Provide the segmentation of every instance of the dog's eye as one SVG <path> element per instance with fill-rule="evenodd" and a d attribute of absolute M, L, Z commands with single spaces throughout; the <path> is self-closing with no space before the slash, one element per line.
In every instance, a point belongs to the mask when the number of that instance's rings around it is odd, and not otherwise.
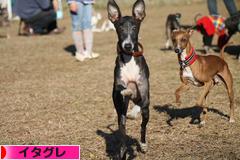
<path fill-rule="evenodd" d="M 136 30 L 136 26 L 133 26 L 132 29 L 134 32 Z"/>
<path fill-rule="evenodd" d="M 185 42 L 188 40 L 186 38 L 181 38 L 183 39 L 180 41 Z"/>
<path fill-rule="evenodd" d="M 122 33 L 124 30 L 124 28 L 123 27 L 119 27 L 119 29 Z"/>

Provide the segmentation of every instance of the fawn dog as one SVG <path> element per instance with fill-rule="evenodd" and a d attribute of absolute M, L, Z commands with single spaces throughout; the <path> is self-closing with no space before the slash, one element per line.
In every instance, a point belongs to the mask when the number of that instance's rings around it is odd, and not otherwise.
<path fill-rule="evenodd" d="M 233 80 L 232 75 L 229 69 L 228 65 L 224 59 L 223 54 L 225 46 L 221 51 L 221 57 L 212 55 L 204 56 L 197 55 L 191 43 L 190 42 L 190 38 L 194 30 L 189 30 L 185 31 L 181 30 L 175 30 L 172 34 L 172 38 L 174 49 L 178 56 L 178 60 L 180 65 L 180 78 L 182 83 L 179 88 L 177 88 L 175 93 L 176 99 L 177 104 L 180 104 L 180 93 L 184 91 L 189 89 L 189 84 L 200 87 L 203 86 L 204 88 L 202 93 L 198 100 L 197 105 L 203 107 L 203 115 L 201 125 L 205 124 L 207 109 L 203 104 L 210 90 L 213 86 L 221 81 L 225 84 L 230 102 L 230 122 L 234 122 L 234 99 L 233 84 Z"/>

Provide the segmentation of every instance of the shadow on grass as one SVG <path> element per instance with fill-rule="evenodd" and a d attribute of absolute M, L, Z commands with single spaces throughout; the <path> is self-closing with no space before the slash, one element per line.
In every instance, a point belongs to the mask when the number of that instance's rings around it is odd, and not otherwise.
<path fill-rule="evenodd" d="M 68 45 L 70 46 L 66 46 L 64 49 L 64 50 L 73 56 L 75 56 L 76 49 L 74 45 Z"/>
<path fill-rule="evenodd" d="M 116 160 L 120 159 L 120 144 L 121 146 L 120 139 L 120 134 L 119 130 L 115 130 L 115 131 L 110 128 L 111 126 L 110 124 L 107 128 L 109 129 L 111 133 L 107 133 L 101 130 L 98 130 L 96 131 L 97 135 L 98 135 L 105 139 L 106 149 L 107 156 L 112 160 Z M 127 137 L 127 155 L 128 155 L 127 159 L 129 160 L 133 160 L 136 156 L 134 153 L 134 148 L 132 147 L 136 146 L 137 147 L 137 151 L 139 151 L 140 147 L 140 146 L 137 140 L 132 138 L 128 136 Z"/>
<path fill-rule="evenodd" d="M 172 126 L 171 122 L 175 119 L 184 118 L 190 117 L 191 119 L 190 124 L 199 124 L 200 122 L 200 116 L 202 112 L 202 108 L 200 106 L 196 106 L 185 108 L 177 108 L 174 106 L 170 104 L 165 104 L 167 105 L 158 105 L 154 106 L 154 108 L 157 112 L 161 113 L 165 113 L 169 115 L 169 119 L 166 121 L 169 126 Z M 212 112 L 217 114 L 223 117 L 229 118 L 230 117 L 217 109 L 211 108 L 207 108 L 209 112 Z"/>
<path fill-rule="evenodd" d="M 234 45 L 232 46 L 228 46 L 225 48 L 225 52 L 231 55 L 237 56 L 236 57 L 236 59 L 239 59 L 240 57 L 240 45 Z"/>

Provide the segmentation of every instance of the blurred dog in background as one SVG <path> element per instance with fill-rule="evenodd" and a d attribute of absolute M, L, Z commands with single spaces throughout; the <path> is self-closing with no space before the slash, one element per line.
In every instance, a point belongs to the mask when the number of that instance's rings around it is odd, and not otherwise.
<path fill-rule="evenodd" d="M 2 6 L 0 6 L 0 26 L 1 30 L 5 30 L 4 31 L 2 31 L 6 33 L 2 33 L 0 34 L 0 38 L 8 38 L 10 37 L 8 33 L 7 29 L 10 25 L 10 23 L 8 19 L 8 12 L 6 8 L 2 8 Z"/>
<path fill-rule="evenodd" d="M 180 22 L 181 15 L 180 13 L 177 13 L 173 14 L 169 14 L 167 17 L 166 23 L 165 26 L 166 27 L 165 30 L 166 39 L 165 48 L 167 49 L 171 49 L 172 47 L 171 37 L 173 30 L 181 29 L 179 28 L 181 27 Z"/>
<path fill-rule="evenodd" d="M 169 14 L 167 17 L 167 19 L 165 25 L 165 31 L 166 39 L 165 48 L 168 49 L 172 49 L 173 45 L 172 44 L 171 37 L 172 33 L 174 30 L 183 29 L 187 29 L 192 28 L 192 25 L 182 25 L 180 22 L 181 17 L 181 13 L 175 13 L 173 14 Z"/>
<path fill-rule="evenodd" d="M 100 20 L 102 19 L 102 15 L 100 13 L 96 12 L 95 11 L 92 17 L 92 28 L 93 32 L 105 32 L 113 30 L 114 31 L 115 29 L 113 23 L 107 19 L 103 21 L 102 25 L 100 26 L 102 27 L 97 27 L 97 24 L 98 26 Z"/>

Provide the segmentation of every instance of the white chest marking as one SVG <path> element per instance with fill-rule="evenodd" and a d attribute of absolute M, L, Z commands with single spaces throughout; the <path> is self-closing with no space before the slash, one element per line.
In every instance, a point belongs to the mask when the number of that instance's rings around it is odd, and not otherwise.
<path fill-rule="evenodd" d="M 196 79 L 193 74 L 191 68 L 188 66 L 184 68 L 183 71 L 182 76 L 187 79 L 188 79 L 189 82 L 196 86 L 202 86 L 202 84 L 197 80 Z M 187 56 L 186 52 L 186 48 L 185 51 L 184 49 L 181 55 L 181 60 L 184 61 L 185 61 L 185 57 Z"/>
<path fill-rule="evenodd" d="M 184 68 L 183 71 L 183 77 L 193 79 L 194 80 L 195 79 L 191 70 L 189 66 L 188 66 Z M 184 49 L 181 55 L 181 60 L 184 61 L 185 61 L 185 57 L 187 56 L 186 51 L 186 49 Z"/>
<path fill-rule="evenodd" d="M 140 69 L 138 65 L 136 63 L 133 57 L 132 57 L 130 61 L 122 66 L 120 70 L 121 72 L 121 80 L 127 85 L 129 81 L 138 82 L 140 78 Z"/>

